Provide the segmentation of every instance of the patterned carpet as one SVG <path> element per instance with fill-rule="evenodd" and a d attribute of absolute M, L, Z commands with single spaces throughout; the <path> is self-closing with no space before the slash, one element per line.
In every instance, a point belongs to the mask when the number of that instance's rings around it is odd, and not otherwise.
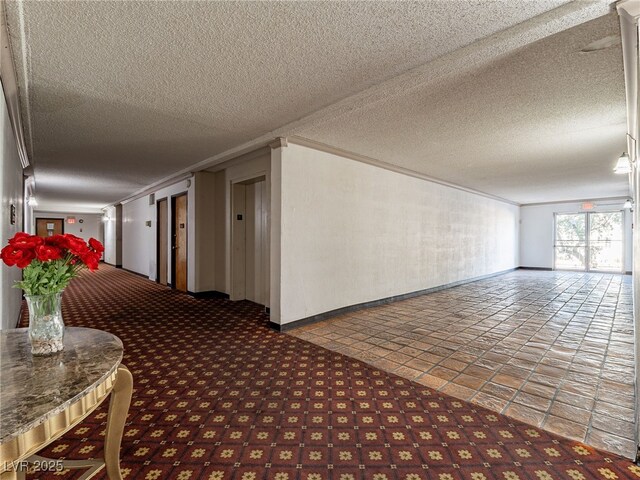
<path fill-rule="evenodd" d="M 640 468 L 629 461 L 559 437 L 426 388 L 344 356 L 270 329 L 261 308 L 251 303 L 192 298 L 123 271 L 104 266 L 95 274 L 84 273 L 65 293 L 63 312 L 66 324 L 104 329 L 120 337 L 125 345 L 125 363 L 133 373 L 135 388 L 121 453 L 124 477 L 130 479 L 344 480 L 366 479 L 377 480 L 600 479 L 608 480 L 640 478 Z M 84 422 L 42 452 L 53 458 L 85 458 L 101 454 L 107 406 L 103 406 Z M 30 475 L 42 479 L 78 478 L 79 472 L 60 472 Z"/>

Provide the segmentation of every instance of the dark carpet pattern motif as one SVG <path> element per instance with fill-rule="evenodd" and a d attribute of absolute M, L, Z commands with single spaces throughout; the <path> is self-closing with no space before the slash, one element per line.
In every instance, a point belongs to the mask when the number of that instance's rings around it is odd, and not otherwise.
<path fill-rule="evenodd" d="M 640 478 L 640 468 L 629 461 L 556 436 L 387 373 L 353 359 L 270 329 L 261 308 L 249 302 L 192 298 L 123 271 L 103 266 L 94 274 L 84 273 L 64 294 L 63 315 L 67 325 L 99 328 L 119 336 L 125 344 L 125 363 L 133 373 L 135 388 L 121 450 L 123 473 L 127 479 L 236 480 L 406 480 L 435 479 L 439 480 L 596 479 L 608 480 Z M 90 417 L 42 452 L 53 458 L 88 458 L 101 454 L 107 408 L 105 403 Z M 79 472 L 35 473 L 28 478 L 55 479 L 78 478 Z"/>

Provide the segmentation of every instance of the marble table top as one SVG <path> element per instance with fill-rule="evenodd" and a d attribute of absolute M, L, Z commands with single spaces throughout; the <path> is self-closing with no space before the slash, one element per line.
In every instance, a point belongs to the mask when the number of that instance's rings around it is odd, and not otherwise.
<path fill-rule="evenodd" d="M 90 392 L 116 371 L 122 359 L 123 347 L 121 340 L 112 334 L 99 330 L 86 328 L 66 327 L 64 338 L 64 349 L 60 352 L 47 356 L 32 356 L 27 328 L 0 331 L 0 443 L 4 443 L 14 437 L 30 430 L 60 412 Z"/>

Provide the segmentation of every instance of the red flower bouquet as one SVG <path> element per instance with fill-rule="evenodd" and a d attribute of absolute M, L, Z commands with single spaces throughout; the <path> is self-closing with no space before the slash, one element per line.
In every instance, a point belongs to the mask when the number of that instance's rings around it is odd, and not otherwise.
<path fill-rule="evenodd" d="M 43 295 L 61 292 L 82 269 L 87 268 L 91 271 L 96 270 L 104 249 L 103 245 L 92 237 L 88 243 L 82 239 L 71 234 L 57 235 L 44 238 L 19 231 L 0 252 L 0 256 L 6 265 L 13 266 L 23 269 L 23 280 L 16 283 L 16 287 L 23 289 L 27 295 Z"/>

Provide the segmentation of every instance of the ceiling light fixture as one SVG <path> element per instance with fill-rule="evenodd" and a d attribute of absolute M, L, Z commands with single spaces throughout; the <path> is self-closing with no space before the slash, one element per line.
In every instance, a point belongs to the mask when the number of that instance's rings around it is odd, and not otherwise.
<path fill-rule="evenodd" d="M 619 174 L 629 174 L 632 170 L 631 166 L 631 162 L 627 153 L 623 152 L 619 158 L 614 169 L 614 173 Z"/>

